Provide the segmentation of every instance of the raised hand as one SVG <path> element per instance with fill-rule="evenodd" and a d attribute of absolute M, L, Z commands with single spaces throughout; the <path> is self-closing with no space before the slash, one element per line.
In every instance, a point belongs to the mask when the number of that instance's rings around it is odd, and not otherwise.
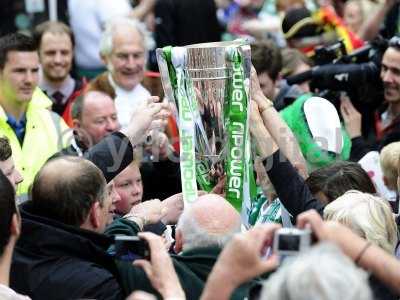
<path fill-rule="evenodd" d="M 272 101 L 266 98 L 261 89 L 257 74 L 257 73 L 254 67 L 252 65 L 251 74 L 251 100 L 254 100 L 257 104 L 261 115 L 264 110 L 265 110 L 273 106 Z"/>
<path fill-rule="evenodd" d="M 131 118 L 129 125 L 124 129 L 122 131 L 130 140 L 133 145 L 137 145 L 143 142 L 149 130 L 157 128 L 164 128 L 167 122 L 167 119 L 170 115 L 170 105 L 165 102 L 159 102 L 159 97 L 151 97 L 137 109 L 134 112 Z"/>
<path fill-rule="evenodd" d="M 163 211 L 165 211 L 165 214 L 162 220 L 164 224 L 176 224 L 184 208 L 183 195 L 182 193 L 178 193 L 167 198 L 162 201 L 161 204 L 163 207 Z"/>
<path fill-rule="evenodd" d="M 125 216 L 124 217 L 129 219 L 130 214 L 132 217 L 141 218 L 143 221 L 143 225 L 152 224 L 154 224 L 158 222 L 165 216 L 166 212 L 160 200 L 156 199 L 151 200 L 145 201 L 136 205 L 132 207 L 131 211 Z"/>
<path fill-rule="evenodd" d="M 345 127 L 351 139 L 359 136 L 361 136 L 361 122 L 362 118 L 361 114 L 357 111 L 347 96 L 342 96 L 341 99 L 341 104 L 340 108 L 341 112 L 345 125 Z"/>
<path fill-rule="evenodd" d="M 174 150 L 168 139 L 167 135 L 163 132 L 159 130 L 156 129 L 151 131 L 148 137 L 149 138 L 150 136 L 151 140 L 151 141 L 145 143 L 145 150 L 152 154 L 155 160 L 156 161 L 161 160 L 165 160 L 167 159 L 169 154 L 173 152 Z"/>

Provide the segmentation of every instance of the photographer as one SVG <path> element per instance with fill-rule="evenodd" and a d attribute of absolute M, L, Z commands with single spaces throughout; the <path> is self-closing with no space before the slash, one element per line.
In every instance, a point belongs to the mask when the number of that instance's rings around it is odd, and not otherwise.
<path fill-rule="evenodd" d="M 259 155 L 262 159 L 268 175 L 282 203 L 294 218 L 299 214 L 309 209 L 315 209 L 322 214 L 324 209 L 324 204 L 312 195 L 304 180 L 298 173 L 290 162 L 285 157 L 288 150 L 280 151 L 281 144 L 276 142 L 282 140 L 282 125 L 277 121 L 280 119 L 266 118 L 262 118 L 260 114 L 265 114 L 263 107 L 266 107 L 267 99 L 259 91 L 258 83 L 255 77 L 252 77 L 253 81 L 252 100 L 252 110 L 250 115 L 251 125 L 250 130 L 255 142 Z M 362 178 L 358 183 L 348 184 L 344 181 L 341 185 L 346 184 L 347 189 L 342 189 L 343 193 L 350 189 L 360 189 L 363 185 L 366 193 L 373 191 L 372 185 L 359 170 L 355 170 L 352 176 L 350 171 L 346 171 L 350 174 L 347 177 L 350 182 L 355 182 L 350 178 L 355 174 L 360 173 L 358 176 Z M 270 128 L 274 128 L 275 133 L 274 135 Z M 314 181 L 313 186 L 319 186 Z M 291 142 L 296 140 L 292 137 Z M 330 202 L 334 199 L 329 200 L 326 202 Z M 322 188 L 322 181 L 320 185 Z"/>
<path fill-rule="evenodd" d="M 361 116 L 348 99 L 343 99 L 341 105 L 341 112 L 348 131 L 352 138 L 353 147 L 352 152 L 352 160 L 359 160 L 369 151 L 375 149 L 381 150 L 386 145 L 400 140 L 400 50 L 400 38 L 396 36 L 389 40 L 388 47 L 384 53 L 381 64 L 380 77 L 383 84 L 383 92 L 384 102 L 375 113 L 375 125 L 376 143 L 371 147 L 368 146 L 361 133 Z"/>
<path fill-rule="evenodd" d="M 378 111 L 376 124 L 378 141 L 380 141 L 380 148 L 389 143 L 400 140 L 400 63 L 400 37 L 396 36 L 390 39 L 388 48 L 385 52 L 383 56 L 380 76 L 384 86 L 384 97 L 385 103 Z"/>
<path fill-rule="evenodd" d="M 298 216 L 297 221 L 298 228 L 309 228 L 318 242 L 323 243 L 329 242 L 334 244 L 341 250 L 342 254 L 331 246 L 321 245 L 309 252 L 305 252 L 290 264 L 285 265 L 283 270 L 278 270 L 266 283 L 260 299 L 373 299 L 365 280 L 366 274 L 357 270 L 350 260 L 363 269 L 367 270 L 392 289 L 395 294 L 400 295 L 400 264 L 395 257 L 363 239 L 341 224 L 332 221 L 324 222 L 316 211 L 308 211 Z M 278 257 L 274 253 L 266 260 L 261 256 L 266 248 L 272 245 L 274 234 L 280 227 L 274 224 L 267 224 L 252 229 L 247 232 L 238 235 L 225 247 L 211 273 L 202 296 L 201 300 L 216 299 L 228 299 L 231 291 L 242 283 L 265 272 L 270 272 L 278 266 Z M 313 272 L 320 272 L 324 276 L 312 277 L 321 284 L 311 287 L 302 285 L 308 276 L 304 276 L 304 272 L 311 272 L 315 265 L 315 259 L 319 259 L 318 269 Z M 340 263 L 341 269 L 333 270 L 336 266 L 330 263 Z M 217 283 L 223 280 L 226 284 L 222 286 Z M 319 266 L 327 267 L 323 272 Z M 276 289 L 280 281 L 280 289 Z M 344 253 L 349 259 L 343 258 Z M 236 269 L 241 271 L 231 272 Z M 325 280 L 327 276 L 331 280 Z"/>
<path fill-rule="evenodd" d="M 179 219 L 177 226 L 175 237 L 176 242 L 174 248 L 176 255 L 171 255 L 174 265 L 175 270 L 186 295 L 187 299 L 198 299 L 202 292 L 206 281 L 220 253 L 225 246 L 236 233 L 240 232 L 241 225 L 239 213 L 234 209 L 232 205 L 223 198 L 214 194 L 206 194 L 199 197 L 190 207 L 185 209 Z M 140 289 L 149 292 L 156 293 L 150 283 L 152 276 L 144 277 L 142 270 L 130 270 L 124 269 L 120 275 L 124 284 L 132 290 Z M 248 282 L 239 287 L 232 295 L 232 299 L 242 299 L 247 296 L 249 291 L 256 283 L 250 278 Z"/>
<path fill-rule="evenodd" d="M 174 268 L 173 262 L 165 248 L 164 242 L 162 238 L 151 233 L 148 232 L 144 233 L 139 233 L 139 236 L 148 243 L 150 252 L 150 261 L 141 259 L 134 262 L 134 265 L 143 269 L 148 277 L 152 285 L 160 294 L 164 299 L 168 299 L 182 300 L 186 299 L 185 295 Z M 143 300 L 144 298 L 139 294 L 144 292 L 133 292 L 127 300 L 139 299 Z M 153 295 L 145 294 L 151 298 L 148 299 L 153 299 Z"/>
<path fill-rule="evenodd" d="M 288 83 L 296 83 L 308 79 L 312 79 L 312 85 L 320 90 L 325 89 L 337 91 L 345 90 L 350 93 L 351 101 L 341 98 L 340 107 L 344 121 L 352 139 L 353 149 L 351 159 L 357 161 L 371 149 L 379 149 L 392 142 L 400 140 L 400 67 L 400 38 L 396 36 L 389 40 L 387 49 L 383 51 L 384 47 L 383 42 L 379 42 L 372 47 L 374 55 L 371 59 L 367 51 L 349 55 L 355 58 L 359 56 L 361 60 L 369 59 L 368 62 L 357 64 L 329 64 L 316 67 L 309 72 L 288 79 Z M 371 139 L 372 130 L 375 137 L 373 142 L 364 140 L 366 138 Z M 383 95 L 379 96 L 380 90 L 383 90 Z M 367 54 L 367 58 L 361 58 Z M 360 110 L 361 114 L 356 110 Z"/>

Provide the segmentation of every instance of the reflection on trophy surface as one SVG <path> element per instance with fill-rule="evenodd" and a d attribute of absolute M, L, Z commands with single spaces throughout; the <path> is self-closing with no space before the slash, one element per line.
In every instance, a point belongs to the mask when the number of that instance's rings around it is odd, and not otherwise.
<path fill-rule="evenodd" d="M 250 74 L 250 48 L 241 41 L 236 41 L 232 42 L 221 42 L 190 45 L 185 47 L 187 56 L 184 67 L 186 74 L 191 80 L 196 106 L 193 113 L 193 117 L 195 124 L 195 153 L 197 164 L 197 176 L 205 176 L 214 185 L 218 182 L 219 178 L 224 175 L 225 163 L 228 145 L 227 134 L 228 111 L 229 101 L 230 79 L 232 76 L 232 63 L 227 57 L 227 51 L 232 47 L 240 48 L 241 53 L 245 60 L 244 73 L 244 78 L 249 78 Z M 169 85 L 168 70 L 160 57 L 160 48 L 157 53 L 164 89 Z M 166 91 L 166 95 L 174 101 L 179 111 L 179 106 L 172 92 Z"/>

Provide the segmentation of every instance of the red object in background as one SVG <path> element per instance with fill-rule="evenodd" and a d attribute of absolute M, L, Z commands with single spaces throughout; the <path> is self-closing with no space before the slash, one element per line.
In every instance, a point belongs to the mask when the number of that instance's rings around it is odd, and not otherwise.
<path fill-rule="evenodd" d="M 170 141 L 172 141 L 171 145 L 172 145 L 176 153 L 179 154 L 180 152 L 179 136 L 179 132 L 176 121 L 174 117 L 170 116 L 168 120 L 167 129 L 168 134 L 169 132 Z"/>
<path fill-rule="evenodd" d="M 159 72 L 149 71 L 145 71 L 144 76 L 147 77 L 156 78 L 160 78 L 160 74 Z"/>
<path fill-rule="evenodd" d="M 170 140 L 170 142 L 173 147 L 175 152 L 179 154 L 180 149 L 179 144 L 179 132 L 175 118 L 171 115 L 168 119 L 167 127 L 166 128 L 166 132 Z M 145 73 L 145 77 L 154 80 L 160 79 L 160 72 L 146 71 Z M 160 96 L 161 99 L 162 95 L 161 94 L 162 90 L 157 93 L 156 89 L 154 89 L 152 95 L 154 92 Z M 161 84 L 161 82 L 158 83 Z"/>
<path fill-rule="evenodd" d="M 69 97 L 68 102 L 62 115 L 62 117 L 67 125 L 71 128 L 73 127 L 73 122 L 71 112 L 72 105 L 76 98 L 82 94 L 86 88 L 88 83 L 85 77 L 82 80 L 82 87 L 78 90 L 76 91 Z"/>
<path fill-rule="evenodd" d="M 351 53 L 355 49 L 362 47 L 364 45 L 364 41 L 358 37 L 351 31 L 346 27 L 341 17 L 337 15 L 333 7 L 331 6 L 320 7 L 313 15 L 313 18 L 320 24 L 327 27 L 327 28 L 331 27 L 336 33 L 339 38 L 343 39 L 348 53 Z"/>

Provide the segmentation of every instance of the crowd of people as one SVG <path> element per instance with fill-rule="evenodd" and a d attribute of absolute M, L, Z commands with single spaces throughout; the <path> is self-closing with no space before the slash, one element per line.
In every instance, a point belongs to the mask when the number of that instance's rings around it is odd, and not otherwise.
<path fill-rule="evenodd" d="M 399 196 L 400 182 L 400 2 L 396 0 L 342 0 L 338 1 L 288 0 L 84 0 L 43 1 L 8 1 L 0 15 L 0 173 L 0 299 L 254 299 L 271 300 L 310 299 L 387 300 L 400 298 Z M 211 192 L 199 190 L 197 200 L 190 206 L 184 203 L 181 181 L 177 108 L 164 94 L 155 54 L 155 48 L 228 40 L 243 38 L 250 44 L 252 64 L 248 114 L 257 191 L 254 199 L 248 199 L 240 212 L 226 199 L 223 176 Z M 276 246 L 282 228 L 311 235 L 310 246 L 294 255 L 283 255 Z M 132 243 L 120 243 L 121 236 Z"/>

